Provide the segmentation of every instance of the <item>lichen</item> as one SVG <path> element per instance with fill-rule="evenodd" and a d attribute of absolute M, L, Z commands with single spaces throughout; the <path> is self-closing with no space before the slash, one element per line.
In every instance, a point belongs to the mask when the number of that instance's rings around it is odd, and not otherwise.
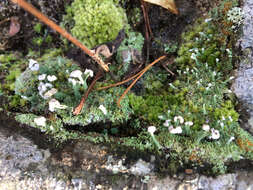
<path fill-rule="evenodd" d="M 29 63 L 26 69 L 17 77 L 8 76 L 11 80 L 15 80 L 13 92 L 15 91 L 15 95 L 10 96 L 11 104 L 17 104 L 17 101 L 20 101 L 19 105 L 22 105 L 27 102 L 26 109 L 34 110 L 31 112 L 41 116 L 50 113 L 50 115 L 58 119 L 53 119 L 46 117 L 50 125 L 44 126 L 35 126 L 44 132 L 48 133 L 58 140 L 63 141 L 73 137 L 73 135 L 67 134 L 67 130 L 63 126 L 76 126 L 83 127 L 97 123 L 105 123 L 112 122 L 114 126 L 125 122 L 130 119 L 131 115 L 133 112 L 129 105 L 128 95 L 122 100 L 120 109 L 116 104 L 115 98 L 123 93 L 124 89 L 119 87 L 105 91 L 94 91 L 90 93 L 80 114 L 76 116 L 72 114 L 73 110 L 79 103 L 85 91 L 88 87 L 87 81 L 89 77 L 93 77 L 93 71 L 86 69 L 86 71 L 82 72 L 80 67 L 72 61 L 57 55 L 58 55 L 60 51 L 56 50 L 35 59 L 36 55 L 30 54 L 34 59 L 27 60 Z M 22 114 L 17 116 L 16 118 L 19 122 L 34 126 L 31 115 L 32 114 Z"/>

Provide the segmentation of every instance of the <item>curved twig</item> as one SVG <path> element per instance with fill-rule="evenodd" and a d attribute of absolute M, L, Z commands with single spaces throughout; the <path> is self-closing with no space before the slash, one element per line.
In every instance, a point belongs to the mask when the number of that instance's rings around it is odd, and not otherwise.
<path fill-rule="evenodd" d="M 95 90 L 104 90 L 109 88 L 118 86 L 123 84 L 135 78 L 140 75 L 143 71 L 142 69 L 141 71 L 136 74 L 133 76 L 132 76 L 129 78 L 120 82 L 113 84 L 103 87 L 101 87 Z"/>
<path fill-rule="evenodd" d="M 43 22 L 56 31 L 62 35 L 62 36 L 70 41 L 78 47 L 80 48 L 87 54 L 91 57 L 107 72 L 109 71 L 109 69 L 108 65 L 106 65 L 100 57 L 89 49 L 65 30 L 59 26 L 43 14 L 30 4 L 28 3 L 24 0 L 11 0 L 12 2 L 17 4 L 27 11 L 34 15 L 36 17 Z"/>
<path fill-rule="evenodd" d="M 83 107 L 86 100 L 92 89 L 97 81 L 98 80 L 102 77 L 102 73 L 99 69 L 99 71 L 96 75 L 94 79 L 90 85 L 88 89 L 85 93 L 80 102 L 78 106 L 74 109 L 73 114 L 75 115 L 79 115 Z"/>
<path fill-rule="evenodd" d="M 118 100 L 117 103 L 118 107 L 120 107 L 120 102 L 124 97 L 127 93 L 138 80 L 143 74 L 155 64 L 166 57 L 167 56 L 162 56 L 160 57 L 150 64 L 143 69 L 139 75 L 131 84 L 124 92 Z"/>

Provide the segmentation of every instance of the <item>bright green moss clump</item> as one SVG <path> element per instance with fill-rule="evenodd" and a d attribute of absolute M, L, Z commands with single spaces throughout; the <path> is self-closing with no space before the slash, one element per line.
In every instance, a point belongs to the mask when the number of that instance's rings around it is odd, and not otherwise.
<path fill-rule="evenodd" d="M 64 23 L 65 27 L 69 27 L 73 35 L 76 37 L 89 48 L 93 48 L 95 46 L 115 39 L 121 29 L 123 29 L 124 25 L 126 22 L 126 15 L 123 9 L 116 3 L 112 0 L 102 0 L 104 1 L 96 0 L 75 0 L 71 5 L 71 6 L 67 8 L 67 15 L 64 19 Z"/>

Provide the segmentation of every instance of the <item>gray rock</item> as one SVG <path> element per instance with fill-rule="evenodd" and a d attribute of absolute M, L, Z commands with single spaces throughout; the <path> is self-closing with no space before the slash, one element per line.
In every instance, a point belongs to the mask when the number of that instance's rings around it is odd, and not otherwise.
<path fill-rule="evenodd" d="M 176 190 L 178 185 L 179 185 L 180 181 L 177 179 L 171 178 L 173 177 L 168 177 L 161 179 L 160 179 L 156 177 L 152 177 L 150 181 L 149 181 L 147 186 L 148 188 L 146 189 L 151 190 Z"/>
<path fill-rule="evenodd" d="M 198 185 L 199 189 L 204 190 L 208 190 L 209 188 L 209 181 L 208 177 L 204 176 L 200 176 L 198 183 Z"/>
<path fill-rule="evenodd" d="M 243 7 L 244 17 L 243 34 L 240 41 L 243 54 L 237 73 L 237 76 L 232 86 L 232 89 L 236 95 L 241 104 L 242 115 L 243 123 L 243 127 L 247 128 L 253 135 L 253 21 L 252 23 L 253 15 L 253 1 L 251 0 L 245 0 L 244 3 Z"/>
<path fill-rule="evenodd" d="M 245 16 L 243 29 L 243 33 L 241 45 L 243 49 L 248 48 L 252 48 L 253 46 L 253 21 L 252 23 L 253 15 L 253 1 L 251 0 L 244 0 L 244 2 L 243 11 Z"/>
<path fill-rule="evenodd" d="M 151 163 L 146 162 L 141 159 L 140 159 L 130 168 L 130 172 L 135 175 L 139 175 L 142 176 L 150 174 L 154 167 Z"/>
<path fill-rule="evenodd" d="M 212 178 L 209 183 L 210 190 L 222 190 L 235 189 L 236 175 L 237 174 L 226 174 L 228 175 L 223 175 L 216 178 Z"/>
<path fill-rule="evenodd" d="M 222 175 L 215 178 L 211 177 L 201 176 L 197 174 L 184 174 L 176 175 L 172 177 L 168 176 L 163 178 L 156 176 L 154 172 L 154 157 L 149 163 L 139 159 L 136 163 L 130 164 L 125 163 L 125 156 L 113 156 L 109 154 L 104 154 L 108 151 L 104 146 L 96 145 L 82 141 L 65 147 L 57 152 L 57 156 L 47 150 L 39 149 L 32 141 L 12 132 L 14 136 L 4 135 L 0 125 L 0 189 L 7 190 L 14 190 L 18 189 L 27 190 L 77 190 L 86 189 L 84 190 L 107 189 L 117 190 L 126 189 L 169 190 L 251 190 L 253 190 L 253 172 L 237 172 L 233 174 Z M 117 168 L 118 173 L 116 175 L 113 171 L 113 168 Z M 96 166 L 95 170 L 87 166 Z M 54 160 L 60 155 L 61 159 Z M 71 176 L 71 180 L 67 179 Z"/>
<path fill-rule="evenodd" d="M 43 189 L 52 190 L 59 189 L 66 189 L 67 186 L 65 182 L 61 180 L 57 180 L 54 176 L 49 173 L 48 168 L 47 160 L 51 155 L 48 150 L 39 149 L 33 142 L 26 138 L 13 132 L 13 136 L 7 136 L 4 132 L 0 125 L 0 189 L 7 190 L 20 190 L 18 189 L 26 190 L 30 190 L 34 189 L 38 190 Z"/>

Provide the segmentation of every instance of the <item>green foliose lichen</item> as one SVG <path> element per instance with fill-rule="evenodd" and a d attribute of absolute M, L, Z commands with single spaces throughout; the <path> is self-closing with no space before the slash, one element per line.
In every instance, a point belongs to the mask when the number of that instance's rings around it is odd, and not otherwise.
<path fill-rule="evenodd" d="M 10 100 L 15 103 L 17 98 L 30 103 L 26 106 L 36 114 L 45 115 L 45 113 L 49 113 L 58 119 L 50 121 L 50 125 L 45 126 L 35 126 L 50 134 L 58 140 L 62 137 L 61 142 L 73 136 L 67 135 L 64 126 L 76 126 L 83 127 L 91 124 L 100 123 L 106 123 L 111 122 L 114 126 L 125 122 L 130 119 L 131 115 L 133 112 L 129 105 L 128 95 L 121 102 L 121 107 L 117 106 L 115 97 L 119 96 L 124 92 L 124 88 L 114 88 L 107 91 L 95 91 L 91 92 L 85 102 L 85 104 L 79 115 L 73 115 L 73 111 L 80 102 L 85 91 L 88 87 L 87 79 L 93 76 L 93 72 L 89 70 L 82 72 L 79 66 L 72 61 L 60 56 L 55 56 L 60 52 L 56 51 L 44 55 L 36 59 L 29 59 L 29 65 L 25 71 L 21 73 L 19 77 L 15 78 L 15 95 L 10 96 Z M 18 121 L 34 126 L 34 122 L 30 115 L 22 114 L 22 116 L 17 117 Z M 56 102 L 57 108 L 52 108 L 52 102 Z M 61 122 L 61 130 L 58 130 L 60 124 L 56 123 Z"/>
<path fill-rule="evenodd" d="M 66 9 L 67 13 L 62 24 L 67 28 L 70 29 L 72 34 L 89 48 L 92 48 L 98 45 L 115 39 L 119 32 L 123 28 L 127 21 L 125 12 L 115 1 L 111 0 L 106 0 L 102 1 L 98 0 L 76 0 Z"/>
<path fill-rule="evenodd" d="M 84 86 L 78 85 L 75 86 L 80 94 L 75 93 L 75 89 L 70 82 L 68 82 L 69 75 L 72 71 L 81 69 L 78 66 L 69 60 L 60 57 L 56 57 L 35 63 L 39 65 L 39 69 L 35 71 L 28 67 L 15 81 L 15 93 L 20 96 L 27 100 L 31 103 L 32 109 L 39 112 L 48 108 L 47 104 L 50 99 L 49 97 L 45 97 L 44 94 L 51 89 L 54 88 L 58 91 L 53 96 L 58 99 L 60 102 L 69 106 L 77 104 L 81 97 L 81 93 L 85 90 Z M 50 76 L 55 76 L 57 79 L 53 81 L 49 80 Z"/>

